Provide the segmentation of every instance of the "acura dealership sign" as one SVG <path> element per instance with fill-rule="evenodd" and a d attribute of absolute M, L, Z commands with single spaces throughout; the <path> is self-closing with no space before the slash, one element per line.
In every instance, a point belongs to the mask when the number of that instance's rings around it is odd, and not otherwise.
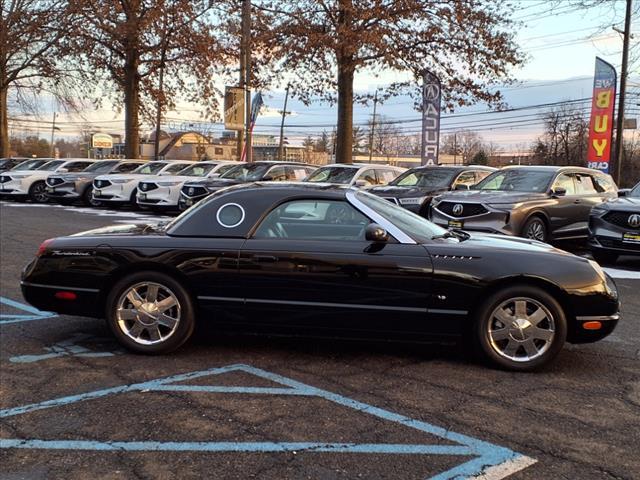
<path fill-rule="evenodd" d="M 425 70 L 423 76 L 422 123 L 421 160 L 421 165 L 438 165 L 438 160 L 440 120 L 441 86 L 439 78 L 432 73 Z"/>

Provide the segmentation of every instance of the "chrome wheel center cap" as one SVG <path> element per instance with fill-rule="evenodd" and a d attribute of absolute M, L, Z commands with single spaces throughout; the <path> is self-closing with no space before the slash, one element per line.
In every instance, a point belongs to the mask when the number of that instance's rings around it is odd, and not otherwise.
<path fill-rule="evenodd" d="M 517 318 L 512 324 L 510 328 L 510 335 L 513 339 L 518 341 L 522 341 L 526 340 L 529 336 L 528 330 L 531 324 L 528 320 L 521 318 Z"/>

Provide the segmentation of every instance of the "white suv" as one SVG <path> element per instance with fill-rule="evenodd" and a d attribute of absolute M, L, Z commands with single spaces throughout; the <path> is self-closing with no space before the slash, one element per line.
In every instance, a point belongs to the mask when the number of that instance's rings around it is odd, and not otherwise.
<path fill-rule="evenodd" d="M 49 161 L 35 170 L 11 170 L 0 175 L 0 195 L 15 198 L 27 198 L 37 203 L 45 203 L 49 200 L 46 191 L 47 186 L 45 182 L 48 176 L 53 173 L 79 172 L 90 166 L 95 161 L 90 159 L 61 159 Z"/>
<path fill-rule="evenodd" d="M 369 164 L 355 163 L 353 164 L 331 164 L 321 167 L 316 170 L 304 180 L 305 182 L 339 184 L 360 187 L 368 186 L 385 185 L 407 170 L 405 168 L 381 164 Z"/>
<path fill-rule="evenodd" d="M 153 177 L 157 175 L 173 175 L 194 163 L 191 161 L 175 161 L 168 160 L 164 161 L 153 161 L 147 162 L 129 173 L 125 174 L 114 174 L 102 175 L 95 178 L 93 182 L 93 191 L 92 196 L 93 200 L 103 204 L 118 205 L 131 204 L 129 205 L 137 206 L 136 200 L 137 188 L 139 181 L 145 179 L 149 176 Z"/>
<path fill-rule="evenodd" d="M 186 168 L 175 175 L 161 177 L 161 176 L 148 177 L 138 183 L 137 203 L 140 206 L 153 209 L 177 209 L 182 185 L 187 181 L 202 178 L 214 178 L 221 175 L 234 166 L 239 165 L 239 162 L 227 161 L 200 161 Z"/>

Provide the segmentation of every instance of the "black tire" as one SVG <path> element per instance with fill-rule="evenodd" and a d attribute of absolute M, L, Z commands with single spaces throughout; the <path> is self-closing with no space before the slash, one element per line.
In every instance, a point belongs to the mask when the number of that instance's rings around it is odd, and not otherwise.
<path fill-rule="evenodd" d="M 119 342 L 128 349 L 137 353 L 150 354 L 164 354 L 175 350 L 185 343 L 192 335 L 195 325 L 195 306 L 191 295 L 180 283 L 170 276 L 163 273 L 152 271 L 143 271 L 126 276 L 115 284 L 109 293 L 106 303 L 106 320 L 109 327 Z M 143 332 L 136 341 L 130 335 L 133 329 L 134 320 L 123 320 L 118 318 L 118 308 L 121 302 L 127 302 L 125 295 L 132 287 L 147 283 L 156 284 L 169 291 L 173 294 L 179 308 L 178 321 L 173 332 L 164 339 L 160 339 L 157 343 L 149 344 L 143 344 L 152 340 L 150 333 L 144 338 L 147 331 Z"/>
<path fill-rule="evenodd" d="M 36 203 L 48 203 L 49 199 L 46 193 L 46 183 L 43 181 L 38 181 L 33 183 L 29 189 L 28 195 L 30 200 Z"/>
<path fill-rule="evenodd" d="M 102 202 L 93 199 L 93 186 L 89 185 L 85 190 L 83 194 L 83 201 L 84 205 L 91 207 L 100 207 L 102 206 Z"/>
<path fill-rule="evenodd" d="M 132 193 L 129 200 L 129 207 L 134 210 L 138 210 L 139 206 L 137 202 L 137 188 L 135 188 Z"/>
<path fill-rule="evenodd" d="M 500 368 L 515 371 L 530 371 L 535 370 L 546 365 L 555 358 L 563 347 L 567 334 L 567 321 L 563 309 L 557 300 L 547 292 L 537 287 L 526 285 L 516 285 L 499 291 L 490 296 L 480 307 L 476 313 L 473 326 L 473 336 L 476 352 L 480 354 L 483 359 Z M 513 300 L 521 302 L 527 298 L 525 311 L 532 312 L 531 321 L 539 308 L 536 303 L 544 307 L 541 312 L 546 315 L 545 310 L 551 315 L 551 320 L 546 317 L 537 323 L 529 323 L 530 318 L 526 316 L 525 326 L 518 328 L 515 324 L 518 318 L 515 309 L 511 311 L 513 315 L 514 323 L 509 325 L 503 324 L 508 337 L 502 339 L 492 338 L 490 330 L 498 335 L 501 331 L 499 318 L 493 315 L 495 311 Z M 538 350 L 538 356 L 533 355 L 529 358 L 529 353 L 525 349 L 525 343 L 529 343 L 534 327 L 548 332 L 552 330 L 552 337 L 547 340 L 534 339 L 534 345 Z M 518 359 L 509 358 L 508 345 L 518 345 L 511 356 Z M 529 339 L 524 338 L 529 335 Z"/>
<path fill-rule="evenodd" d="M 549 239 L 549 235 L 547 226 L 544 220 L 538 216 L 531 216 L 526 222 L 522 228 L 520 235 L 521 237 L 529 239 L 536 240 L 547 243 Z"/>
<path fill-rule="evenodd" d="M 592 255 L 596 262 L 600 264 L 614 264 L 617 260 L 619 255 L 617 253 L 601 250 L 592 250 Z"/>

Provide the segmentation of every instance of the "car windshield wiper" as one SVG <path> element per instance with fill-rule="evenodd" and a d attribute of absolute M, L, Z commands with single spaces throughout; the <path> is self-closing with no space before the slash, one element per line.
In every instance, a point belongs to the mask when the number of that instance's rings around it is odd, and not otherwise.
<path fill-rule="evenodd" d="M 438 235 L 433 236 L 431 239 L 434 240 L 438 239 L 455 238 L 459 239 L 460 241 L 464 241 L 470 238 L 470 234 L 462 230 L 456 229 L 449 229 L 445 233 Z"/>

